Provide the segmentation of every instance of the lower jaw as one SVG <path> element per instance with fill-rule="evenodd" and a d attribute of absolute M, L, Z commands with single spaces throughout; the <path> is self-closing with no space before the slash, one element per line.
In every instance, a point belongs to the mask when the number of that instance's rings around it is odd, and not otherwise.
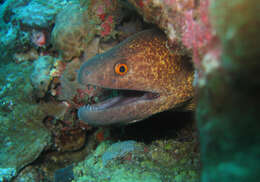
<path fill-rule="evenodd" d="M 148 116 L 146 115 L 144 111 L 148 109 L 145 109 L 147 108 L 140 106 L 144 104 L 134 104 L 136 105 L 130 104 L 119 107 L 112 107 L 105 109 L 92 109 L 91 111 L 90 107 L 94 108 L 93 106 L 89 106 L 87 109 L 88 106 L 82 107 L 79 109 L 78 114 L 79 119 L 91 125 L 96 126 L 102 126 L 116 124 L 126 124 L 134 120 L 141 120 Z"/>
<path fill-rule="evenodd" d="M 91 125 L 96 126 L 101 126 L 117 124 L 127 124 L 131 122 L 136 121 L 142 120 L 157 112 L 158 101 L 154 101 L 146 100 L 142 101 L 141 101 L 133 103 L 120 106 L 105 108 L 107 109 L 96 109 L 95 106 L 87 106 L 81 107 L 78 111 L 78 115 L 79 119 Z M 92 109 L 89 108 L 91 107 Z"/>
<path fill-rule="evenodd" d="M 107 89 L 101 97 L 101 100 L 103 97 L 103 101 L 93 104 L 84 106 L 79 109 L 78 114 L 79 119 L 91 125 L 107 125 L 119 123 L 126 123 L 130 122 L 134 120 L 141 120 L 149 114 L 144 114 L 149 106 L 153 103 L 149 101 L 152 101 L 160 97 L 160 95 L 156 93 L 140 91 L 124 90 L 117 90 Z M 108 94 L 112 93 L 112 97 Z"/>

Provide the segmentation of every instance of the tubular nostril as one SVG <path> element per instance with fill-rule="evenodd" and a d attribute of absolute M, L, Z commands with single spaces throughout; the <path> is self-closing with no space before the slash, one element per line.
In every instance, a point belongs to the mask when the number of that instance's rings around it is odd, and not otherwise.
<path fill-rule="evenodd" d="M 84 84 L 84 78 L 88 77 L 91 73 L 91 71 L 90 70 L 85 68 L 85 67 L 81 68 L 76 72 L 78 73 L 77 76 L 78 83 L 83 84 Z"/>

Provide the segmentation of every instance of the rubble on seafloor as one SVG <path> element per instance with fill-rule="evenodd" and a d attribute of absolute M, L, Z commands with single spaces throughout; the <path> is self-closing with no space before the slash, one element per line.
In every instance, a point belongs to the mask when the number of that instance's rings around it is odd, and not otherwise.
<path fill-rule="evenodd" d="M 173 36 L 169 23 L 171 19 L 167 20 L 168 24 L 160 24 L 166 21 L 154 21 L 147 18 L 149 14 L 148 8 L 156 5 L 138 4 L 147 10 L 143 11 L 138 9 L 134 1 L 100 0 L 71 1 L 63 0 L 33 0 L 23 1 L 5 0 L 0 7 L 0 61 L 0 82 L 1 86 L 0 99 L 0 133 L 1 137 L 0 148 L 0 181 L 8 181 L 12 180 L 16 182 L 29 181 L 41 182 L 50 181 L 58 182 L 72 179 L 79 182 L 83 180 L 102 181 L 110 179 L 116 181 L 120 178 L 126 181 L 184 181 L 188 179 L 192 181 L 199 181 L 199 151 L 193 150 L 198 144 L 194 136 L 190 137 L 193 129 L 188 130 L 189 139 L 181 141 L 175 128 L 170 128 L 170 132 L 163 136 L 168 138 L 156 138 L 157 134 L 152 131 L 134 138 L 136 141 L 116 142 L 120 140 L 128 140 L 123 132 L 114 136 L 114 130 L 110 128 L 96 129 L 78 120 L 77 108 L 85 104 L 98 102 L 100 94 L 103 90 L 90 86 L 86 87 L 79 84 L 77 80 L 77 71 L 83 62 L 95 55 L 111 48 L 129 36 L 146 28 L 153 27 L 150 23 L 154 23 L 164 30 L 167 25 L 169 39 Z M 124 152 L 120 149 L 125 147 L 127 142 L 131 149 Z M 171 11 L 162 3 L 162 10 Z M 189 49 L 181 47 L 184 53 L 189 53 Z M 141 141 L 148 136 L 149 142 Z M 194 120 L 190 117 L 189 124 Z M 129 170 L 134 173 L 129 175 Z M 181 8 L 178 12 L 182 12 Z"/>

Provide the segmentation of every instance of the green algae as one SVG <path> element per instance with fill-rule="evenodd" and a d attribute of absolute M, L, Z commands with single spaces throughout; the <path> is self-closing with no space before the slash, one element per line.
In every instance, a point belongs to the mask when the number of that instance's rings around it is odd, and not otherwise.
<path fill-rule="evenodd" d="M 50 141 L 50 134 L 43 125 L 42 121 L 44 117 L 44 113 L 42 113 L 38 105 L 33 100 L 32 87 L 30 83 L 30 76 L 32 69 L 31 64 L 26 62 L 18 65 L 11 63 L 1 67 L 0 70 L 0 84 L 2 89 L 0 93 L 0 156 L 1 154 L 0 163 L 0 168 L 5 169 L 12 168 L 16 171 L 9 176 L 13 177 L 19 170 L 37 158 L 44 148 Z"/>
<path fill-rule="evenodd" d="M 200 166 L 199 161 L 199 153 L 189 151 L 191 146 L 194 146 L 194 143 L 187 142 L 178 142 L 171 140 L 160 140 L 150 145 L 146 145 L 142 143 L 131 141 L 133 146 L 129 147 L 128 153 L 125 148 L 123 152 L 118 152 L 118 148 L 123 148 L 129 141 L 120 142 L 112 144 L 113 143 L 107 141 L 100 144 L 94 152 L 83 161 L 75 165 L 74 170 L 74 178 L 73 182 L 78 182 L 85 181 L 102 182 L 106 181 L 113 182 L 130 182 L 134 181 L 139 182 L 143 181 L 162 182 L 168 181 L 171 182 L 185 182 L 183 181 L 195 182 L 199 181 L 199 170 Z M 104 161 L 104 156 L 109 152 L 114 157 L 105 162 Z M 174 155 L 177 149 L 179 156 Z"/>

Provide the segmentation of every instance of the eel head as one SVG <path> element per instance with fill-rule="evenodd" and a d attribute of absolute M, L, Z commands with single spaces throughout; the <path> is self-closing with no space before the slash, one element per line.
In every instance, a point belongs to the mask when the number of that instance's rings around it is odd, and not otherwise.
<path fill-rule="evenodd" d="M 78 115 L 80 119 L 92 125 L 107 125 L 121 123 L 128 123 L 138 121 L 157 113 L 175 106 L 191 97 L 192 94 L 185 94 L 185 90 L 181 94 L 171 94 L 179 89 L 183 89 L 190 76 L 191 70 L 183 71 L 184 66 L 178 57 L 169 53 L 169 49 L 165 48 L 166 37 L 162 33 L 155 30 L 147 30 L 129 38 L 110 50 L 102 54 L 97 55 L 84 63 L 81 67 L 78 74 L 78 79 L 81 84 L 88 85 L 93 85 L 97 87 L 105 88 L 107 95 L 113 95 L 105 98 L 98 103 L 84 106 L 79 108 Z M 187 88 L 187 93 L 192 93 L 192 88 Z M 183 97 L 180 100 L 180 95 Z"/>

